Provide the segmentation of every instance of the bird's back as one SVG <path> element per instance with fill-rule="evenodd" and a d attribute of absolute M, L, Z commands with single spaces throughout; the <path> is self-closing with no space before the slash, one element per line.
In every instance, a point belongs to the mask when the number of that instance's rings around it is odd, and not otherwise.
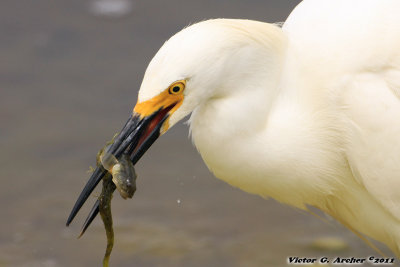
<path fill-rule="evenodd" d="M 386 224 L 386 230 L 378 233 L 374 227 L 365 228 L 364 232 L 385 243 L 399 254 L 400 234 L 400 26 L 400 1 L 394 0 L 304 0 L 292 13 L 282 28 L 288 36 L 292 55 L 296 55 L 296 65 L 308 88 L 302 88 L 309 94 L 323 95 L 322 103 L 337 116 L 337 121 L 332 121 L 332 127 L 338 127 L 343 139 L 343 151 L 354 179 L 359 186 L 353 193 L 360 192 L 359 205 L 368 205 L 362 209 L 373 214 L 381 214 L 374 219 Z M 336 214 L 342 222 L 356 229 L 357 222 L 346 222 L 346 215 Z M 373 218 L 363 212 L 358 215 L 365 216 L 366 224 L 374 224 Z M 356 207 L 356 203 L 348 203 L 351 210 Z"/>
<path fill-rule="evenodd" d="M 291 44 L 298 50 L 304 61 L 304 66 L 311 68 L 319 74 L 332 76 L 333 72 L 342 74 L 352 72 L 369 70 L 373 71 L 389 67 L 400 68 L 400 55 L 399 51 L 400 41 L 400 1 L 394 0 L 305 0 L 294 9 L 283 26 L 283 30 L 288 34 Z"/>

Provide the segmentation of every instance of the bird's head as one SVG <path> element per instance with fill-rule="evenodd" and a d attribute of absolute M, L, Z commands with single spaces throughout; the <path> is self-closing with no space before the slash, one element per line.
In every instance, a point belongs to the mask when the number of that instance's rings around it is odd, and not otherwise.
<path fill-rule="evenodd" d="M 161 128 L 161 135 L 176 123 L 211 98 L 221 98 L 230 94 L 241 93 L 245 94 L 246 90 L 254 83 L 264 82 L 263 77 L 258 74 L 263 73 L 266 78 L 271 72 L 271 65 L 276 64 L 276 58 L 282 54 L 282 44 L 286 41 L 282 38 L 280 28 L 271 24 L 248 20 L 224 19 L 215 19 L 201 22 L 187 27 L 170 38 L 160 49 L 151 61 L 147 69 L 138 94 L 138 101 L 134 109 L 134 113 L 143 118 L 161 110 L 162 115 L 167 117 Z"/>
<path fill-rule="evenodd" d="M 242 61 L 248 58 L 246 47 L 248 47 L 248 40 L 242 36 L 245 32 L 238 29 L 239 22 L 245 21 L 217 19 L 200 22 L 184 29 L 173 36 L 164 44 L 151 61 L 147 69 L 138 94 L 138 101 L 134 109 L 134 113 L 142 117 L 148 116 L 160 109 L 168 109 L 168 112 L 164 112 L 167 118 L 161 129 L 161 135 L 176 123 L 190 113 L 197 107 L 211 98 L 224 94 L 223 89 L 229 87 L 232 91 L 233 85 L 229 86 L 227 84 L 238 79 L 245 72 L 250 70 L 239 69 L 239 66 L 245 66 Z"/>
<path fill-rule="evenodd" d="M 246 95 L 246 89 L 253 83 L 259 83 L 267 79 L 262 79 L 253 73 L 269 73 L 263 70 L 276 62 L 271 55 L 280 53 L 282 41 L 278 33 L 278 27 L 265 23 L 247 20 L 216 19 L 201 22 L 188 27 L 179 32 L 168 40 L 157 53 L 149 64 L 139 91 L 138 100 L 129 119 L 117 137 L 105 153 L 105 158 L 110 157 L 120 158 L 122 154 L 129 154 L 131 161 L 135 164 L 156 139 L 184 117 L 212 98 L 219 98 L 236 93 Z M 93 174 L 74 207 L 67 224 L 71 222 L 77 212 L 104 174 L 105 170 L 99 167 Z"/>

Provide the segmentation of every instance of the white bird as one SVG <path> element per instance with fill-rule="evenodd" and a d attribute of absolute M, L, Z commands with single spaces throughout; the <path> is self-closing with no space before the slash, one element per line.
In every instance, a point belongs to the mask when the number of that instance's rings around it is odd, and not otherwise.
<path fill-rule="evenodd" d="M 160 49 L 149 64 L 142 82 L 133 115 L 120 135 L 120 140 L 109 153 L 119 156 L 115 151 L 134 129 L 134 136 L 120 152 L 133 142 L 129 151 L 134 164 L 156 138 L 190 113 L 189 123 L 193 141 L 206 164 L 216 177 L 247 192 L 265 197 L 271 197 L 283 203 L 305 210 L 312 205 L 333 217 L 359 235 L 369 237 L 384 243 L 396 254 L 400 254 L 400 0 L 305 0 L 296 7 L 282 27 L 272 24 L 248 20 L 226 19 L 207 20 L 185 28 L 169 39 Z M 77 212 L 91 190 L 85 189 L 73 212 Z"/>

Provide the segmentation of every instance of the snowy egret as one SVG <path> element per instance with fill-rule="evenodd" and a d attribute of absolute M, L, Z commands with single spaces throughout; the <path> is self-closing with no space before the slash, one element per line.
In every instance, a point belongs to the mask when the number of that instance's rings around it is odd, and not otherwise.
<path fill-rule="evenodd" d="M 383 243 L 400 256 L 400 26 L 400 2 L 395 0 L 305 0 L 296 7 L 282 27 L 272 24 L 248 20 L 218 19 L 200 22 L 184 29 L 169 39 L 156 54 L 147 68 L 132 115 L 108 152 L 118 158 L 128 150 L 135 164 L 154 140 L 190 113 L 190 130 L 195 145 L 209 169 L 219 178 L 247 192 L 273 198 L 283 203 L 305 210 L 311 205 L 330 215 L 362 237 L 370 237 Z M 100 167 L 94 173 L 78 199 L 67 222 L 69 224 L 106 171 Z"/>

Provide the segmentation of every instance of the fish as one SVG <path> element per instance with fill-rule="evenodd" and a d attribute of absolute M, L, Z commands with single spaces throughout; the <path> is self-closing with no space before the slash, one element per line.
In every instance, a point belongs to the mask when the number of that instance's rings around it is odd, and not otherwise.
<path fill-rule="evenodd" d="M 107 244 L 105 253 L 103 259 L 103 267 L 108 267 L 111 254 L 114 244 L 114 238 L 113 221 L 111 209 L 111 205 L 113 194 L 116 189 L 118 190 L 122 198 L 132 198 L 136 190 L 136 182 L 137 176 L 132 159 L 131 155 L 133 151 L 131 149 L 119 155 L 119 158 L 109 152 L 111 146 L 114 142 L 115 137 L 119 134 L 116 134 L 111 141 L 107 142 L 105 146 L 96 154 L 96 164 L 98 169 L 100 168 L 104 170 L 104 175 L 102 179 L 102 191 L 88 216 L 82 228 L 79 238 L 83 235 L 95 217 L 99 212 L 103 222 L 107 239 Z M 90 168 L 93 173 L 94 169 Z"/>
<path fill-rule="evenodd" d="M 132 198 L 136 190 L 136 181 L 137 177 L 133 163 L 130 160 L 129 155 L 123 154 L 116 164 L 112 167 L 111 171 L 112 175 L 112 180 L 114 183 L 122 198 L 126 199 L 127 198 Z"/>
<path fill-rule="evenodd" d="M 97 166 L 101 165 L 108 171 L 102 180 L 102 191 L 98 199 L 98 207 L 100 215 L 104 225 L 107 239 L 107 244 L 105 253 L 103 259 L 103 267 L 108 267 L 110 258 L 114 243 L 113 219 L 111 209 L 111 203 L 114 191 L 117 189 L 123 199 L 132 198 L 136 190 L 136 183 L 137 175 L 133 164 L 130 159 L 129 155 L 125 153 L 121 155 L 120 160 L 110 153 L 108 153 L 108 149 L 113 142 L 111 139 L 104 148 L 99 151 L 96 157 L 97 161 Z"/>
<path fill-rule="evenodd" d="M 109 172 L 103 177 L 102 186 L 102 192 L 98 198 L 99 204 L 99 212 L 105 228 L 107 240 L 107 244 L 106 249 L 103 260 L 103 267 L 109 267 L 109 262 L 110 256 L 113 248 L 114 242 L 113 219 L 112 220 L 111 203 L 114 190 L 115 192 L 116 186 L 112 180 L 112 176 Z"/>
<path fill-rule="evenodd" d="M 124 153 L 121 156 L 119 160 L 112 154 L 108 152 L 109 145 L 101 151 L 98 157 L 98 160 L 102 166 L 112 174 L 112 180 L 120 194 L 123 199 L 132 198 L 136 190 L 136 181 L 137 177 L 134 166 L 128 154 Z"/>

